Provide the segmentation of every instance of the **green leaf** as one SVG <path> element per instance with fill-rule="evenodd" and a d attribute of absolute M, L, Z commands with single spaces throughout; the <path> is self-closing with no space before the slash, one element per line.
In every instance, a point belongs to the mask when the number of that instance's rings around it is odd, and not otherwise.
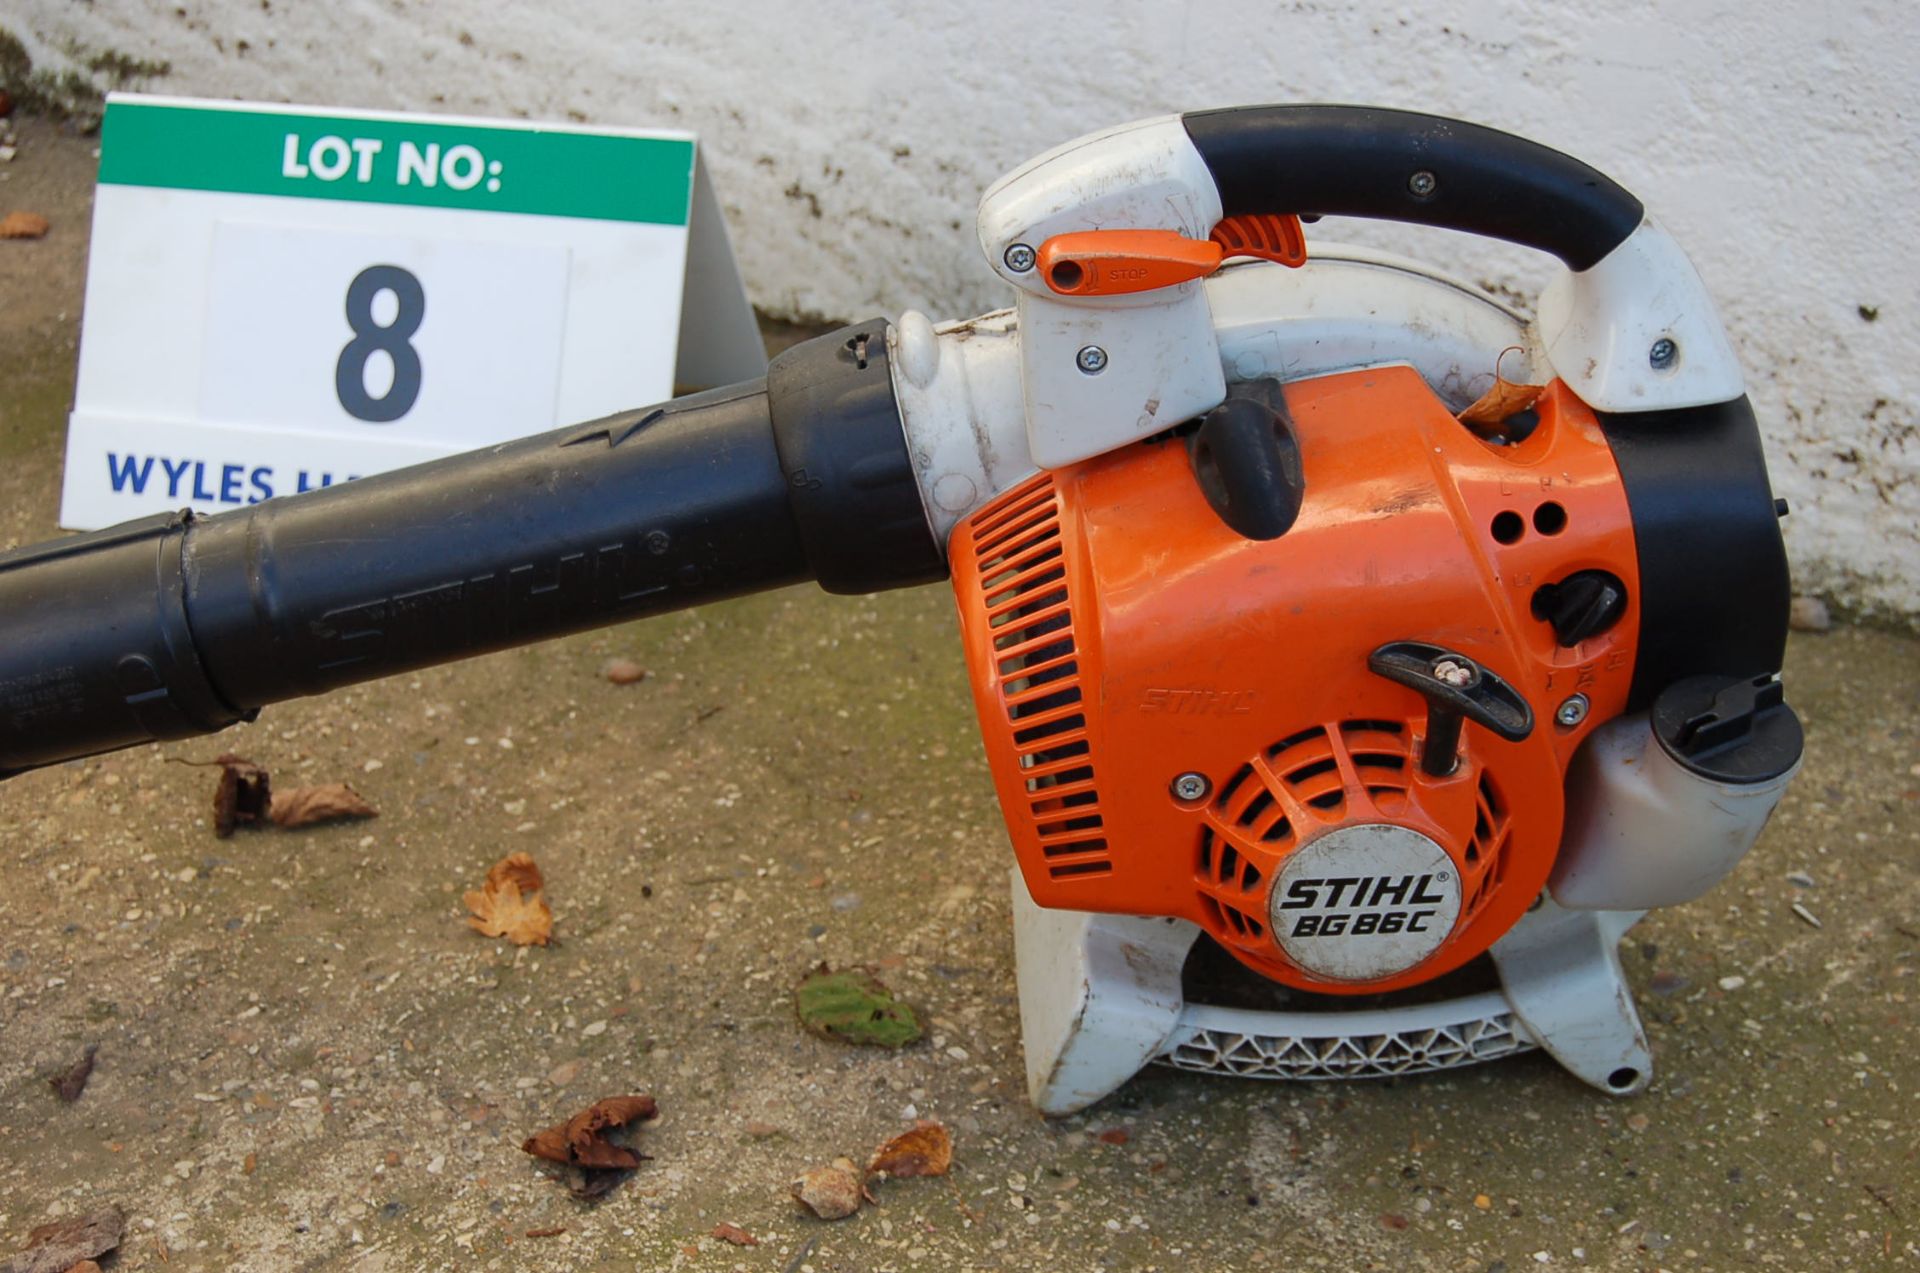
<path fill-rule="evenodd" d="M 912 1007 L 895 999 L 890 989 L 868 973 L 858 970 L 832 971 L 824 963 L 800 982 L 794 992 L 796 1014 L 804 1026 L 820 1035 L 855 1044 L 899 1048 L 919 1040 L 923 1030 Z"/>

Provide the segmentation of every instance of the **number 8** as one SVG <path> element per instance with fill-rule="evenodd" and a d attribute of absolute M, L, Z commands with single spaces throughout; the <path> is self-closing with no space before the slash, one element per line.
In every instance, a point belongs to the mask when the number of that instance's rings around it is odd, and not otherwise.
<path fill-rule="evenodd" d="M 417 332 L 424 318 L 424 291 L 418 278 L 406 269 L 392 265 L 373 265 L 360 272 L 348 286 L 344 312 L 355 337 L 342 349 L 336 368 L 336 393 L 343 408 L 357 420 L 387 424 L 404 416 L 416 402 L 421 386 L 421 361 L 408 339 Z M 386 351 L 393 364 L 393 379 L 386 393 L 378 399 L 368 395 L 365 386 L 365 366 L 375 351 Z M 384 326 L 374 323 L 371 303 L 381 290 L 394 292 L 398 308 L 392 323 Z"/>

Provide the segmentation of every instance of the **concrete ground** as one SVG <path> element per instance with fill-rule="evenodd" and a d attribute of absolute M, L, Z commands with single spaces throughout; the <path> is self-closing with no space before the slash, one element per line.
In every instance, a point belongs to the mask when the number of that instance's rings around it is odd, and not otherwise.
<path fill-rule="evenodd" d="M 1024 1099 L 1005 875 L 1010 858 L 971 721 L 950 601 L 940 587 L 856 600 L 793 589 L 281 706 L 217 739 L 134 751 L 24 775 L 0 788 L 0 1256 L 36 1225 L 114 1202 L 132 1217 L 117 1269 L 1172 1269 L 1873 1268 L 1920 1263 L 1920 642 L 1859 627 L 1794 638 L 1786 680 L 1808 727 L 1808 765 L 1759 846 L 1727 884 L 1697 903 L 1649 916 L 1624 948 L 1658 1060 L 1654 1087 L 1635 1101 L 1603 1099 L 1537 1056 L 1415 1081 L 1288 1087 L 1150 1071 L 1085 1116 L 1044 1122 Z M 0 167 L 0 204 L 49 214 L 47 240 L 0 243 L 0 545 L 52 534 L 83 274 L 93 143 L 25 119 L 16 161 Z M 654 1093 L 665 1115 L 640 1138 L 653 1160 L 599 1206 L 580 1204 L 517 1147 L 522 1138 L 602 1094 Z M 207 826 L 212 772 L 173 763 L 227 750 L 250 756 L 287 782 L 349 780 L 382 810 L 376 821 L 215 839 Z M 787 988 L 819 961 L 873 964 L 926 1015 L 929 1038 L 901 1054 L 847 1049 L 796 1028 Z M 802 1167 L 864 1153 L 918 1116 L 944 1119 L 957 1141 L 951 1176 L 884 1185 L 880 1204 L 834 1225 L 796 1215 L 785 1184 Z M 459 897 L 500 855 L 524 848 L 541 861 L 558 918 L 554 947 L 520 952 L 467 930 Z M 60 1104 L 44 1078 L 97 1042 L 99 1067 L 78 1103 Z M 652 669 L 644 683 L 615 688 L 597 674 L 612 654 Z M 707 1235 L 723 1220 L 757 1235 L 758 1247 L 732 1247 Z"/>

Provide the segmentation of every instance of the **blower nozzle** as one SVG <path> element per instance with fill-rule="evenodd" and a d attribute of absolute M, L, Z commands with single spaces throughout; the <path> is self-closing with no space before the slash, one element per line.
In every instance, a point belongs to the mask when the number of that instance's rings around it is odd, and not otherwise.
<path fill-rule="evenodd" d="M 868 592 L 944 577 L 946 563 L 921 507 L 886 359 L 886 323 L 877 320 L 805 342 L 777 358 L 764 379 L 214 516 L 172 512 L 0 555 L 0 775 L 151 741 L 201 735 L 256 716 L 263 705 L 417 668 L 812 578 L 833 592 Z"/>

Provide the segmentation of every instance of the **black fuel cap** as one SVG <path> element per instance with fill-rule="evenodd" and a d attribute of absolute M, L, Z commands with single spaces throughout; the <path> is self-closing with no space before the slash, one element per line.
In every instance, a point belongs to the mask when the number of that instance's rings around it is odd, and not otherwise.
<path fill-rule="evenodd" d="M 1749 678 L 1708 675 L 1688 678 L 1672 684 L 1655 699 L 1650 720 L 1656 737 L 1667 754 L 1690 771 L 1711 780 L 1730 784 L 1768 782 L 1798 765 L 1803 749 L 1803 730 L 1795 713 L 1784 701 L 1784 688 L 1775 674 Z"/>

